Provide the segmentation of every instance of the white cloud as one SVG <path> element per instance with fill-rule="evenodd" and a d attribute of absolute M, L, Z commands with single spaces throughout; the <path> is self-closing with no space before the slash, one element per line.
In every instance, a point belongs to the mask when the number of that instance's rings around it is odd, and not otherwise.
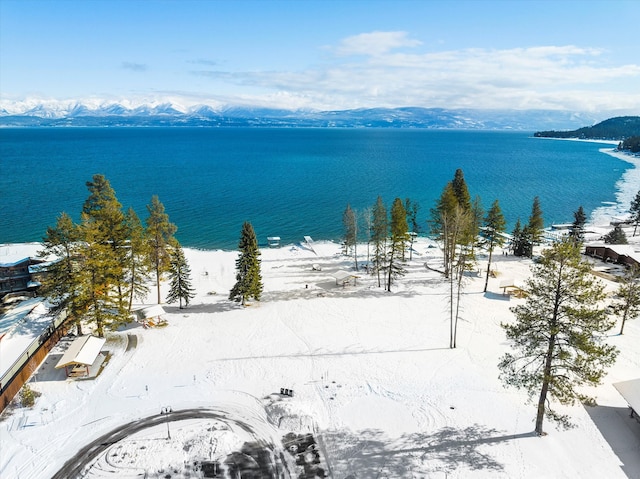
<path fill-rule="evenodd" d="M 373 55 L 371 56 L 381 55 L 395 49 L 403 47 L 416 47 L 422 44 L 420 41 L 408 38 L 408 33 L 399 31 L 393 32 L 386 32 L 377 31 L 369 33 L 364 33 L 343 39 L 335 49 L 335 53 L 340 56 L 357 55 Z"/>
<path fill-rule="evenodd" d="M 181 105 L 206 104 L 238 104 L 288 108 L 337 109 L 410 106 L 456 108 L 503 108 L 522 109 L 533 108 L 596 111 L 623 109 L 640 112 L 640 63 L 614 64 L 602 49 L 572 45 L 541 45 L 523 48 L 497 49 L 474 48 L 454 50 L 428 50 L 418 41 L 405 32 L 386 32 L 376 31 L 347 37 L 328 50 L 331 54 L 311 67 L 294 70 L 266 71 L 226 71 L 213 61 L 200 58 L 186 63 L 191 70 L 183 72 L 192 80 L 185 84 L 167 84 L 162 90 L 136 91 L 130 90 L 132 103 L 151 96 L 164 103 L 166 97 Z M 122 64 L 130 70 L 143 71 L 147 68 L 145 64 Z"/>
<path fill-rule="evenodd" d="M 224 81 L 260 89 L 271 95 L 275 92 L 286 92 L 289 98 L 301 97 L 321 108 L 346 108 L 384 106 L 403 106 L 493 108 L 613 109 L 623 107 L 640 109 L 640 92 L 629 85 L 640 77 L 640 64 L 609 65 L 601 49 L 566 46 L 541 46 L 498 50 L 484 49 L 469 49 L 422 53 L 393 51 L 400 46 L 418 46 L 402 32 L 376 32 L 347 38 L 341 42 L 333 61 L 316 68 L 295 72 L 213 72 L 203 73 Z M 345 61 L 345 53 L 367 53 L 365 58 L 351 57 Z"/>

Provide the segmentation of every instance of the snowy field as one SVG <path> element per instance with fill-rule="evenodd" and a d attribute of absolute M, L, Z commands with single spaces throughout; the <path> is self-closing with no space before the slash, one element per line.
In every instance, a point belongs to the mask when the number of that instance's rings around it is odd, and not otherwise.
<path fill-rule="evenodd" d="M 187 310 L 165 305 L 167 327 L 145 329 L 135 324 L 107 336 L 105 366 L 95 379 L 74 381 L 52 367 L 62 353 L 55 348 L 32 379 L 31 387 L 42 394 L 32 409 L 15 408 L 3 414 L 0 424 L 0 476 L 15 479 L 51 478 L 87 444 L 119 428 L 149 420 L 148 426 L 109 441 L 101 439 L 104 449 L 85 471 L 84 477 L 203 477 L 202 462 L 223 462 L 246 444 L 266 444 L 293 478 L 303 471 L 282 442 L 287 434 L 312 433 L 322 469 L 333 478 L 640 478 L 640 423 L 630 418 L 627 404 L 611 383 L 640 377 L 640 321 L 629 321 L 622 337 L 614 330 L 608 340 L 622 351 L 602 385 L 590 392 L 597 397 L 597 407 L 576 406 L 564 408 L 577 427 L 564 432 L 545 421 L 547 437 L 533 435 L 535 410 L 524 392 L 505 389 L 498 378 L 498 359 L 509 347 L 499 323 L 515 320 L 509 308 L 524 300 L 503 294 L 499 282 L 512 277 L 518 285 L 529 275 L 530 261 L 502 255 L 499 249 L 493 258 L 497 277 L 490 279 L 488 292 L 483 294 L 484 278 L 470 273 L 466 283 L 456 349 L 449 349 L 448 290 L 440 275 L 423 267 L 439 261 L 438 250 L 420 238 L 406 276 L 398 280 L 390 293 L 378 288 L 376 279 L 360 270 L 356 284 L 338 285 L 330 273 L 353 268 L 353 260 L 341 255 L 339 244 L 315 243 L 314 251 L 302 244 L 262 250 L 263 299 L 244 308 L 226 299 L 235 279 L 236 252 L 185 250 L 197 295 Z M 179 411 L 202 410 L 202 417 L 179 419 Z M 366 260 L 366 246 L 359 247 L 360 259 Z M 282 387 L 293 390 L 293 396 L 280 394 Z"/>

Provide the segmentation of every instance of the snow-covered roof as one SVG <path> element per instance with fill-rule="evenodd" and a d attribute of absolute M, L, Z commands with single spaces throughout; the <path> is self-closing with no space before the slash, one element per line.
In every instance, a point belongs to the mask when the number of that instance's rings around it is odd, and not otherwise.
<path fill-rule="evenodd" d="M 634 246 L 629 244 L 625 245 L 616 244 L 596 243 L 589 244 L 585 244 L 585 248 L 605 248 L 616 253 L 618 255 L 623 255 L 632 258 L 640 263 L 640 252 L 636 251 Z"/>
<path fill-rule="evenodd" d="M 43 302 L 43 298 L 37 297 L 22 301 L 9 311 L 0 317 L 0 334 L 9 331 L 14 325 L 22 320 L 38 306 Z"/>
<path fill-rule="evenodd" d="M 93 364 L 106 340 L 105 339 L 89 335 L 76 338 L 71 344 L 55 367 L 58 369 L 74 364 L 80 364 L 89 366 Z"/>
<path fill-rule="evenodd" d="M 640 412 L 640 378 L 631 380 L 615 383 L 613 385 L 623 397 L 627 402 L 635 411 Z"/>

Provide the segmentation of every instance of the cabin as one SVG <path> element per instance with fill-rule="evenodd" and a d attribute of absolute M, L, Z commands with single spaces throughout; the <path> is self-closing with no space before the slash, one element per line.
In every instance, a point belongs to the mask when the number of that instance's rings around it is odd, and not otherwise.
<path fill-rule="evenodd" d="M 22 293 L 20 292 L 30 293 L 35 292 L 41 284 L 38 279 L 40 274 L 42 274 L 42 266 L 45 261 L 37 258 L 28 257 L 9 263 L 0 263 L 0 298 L 4 298 L 4 296 L 10 293 Z"/>
<path fill-rule="evenodd" d="M 584 246 L 586 255 L 600 259 L 605 262 L 610 262 L 625 265 L 629 267 L 634 266 L 640 266 L 640 253 L 636 252 L 631 245 L 594 244 Z"/>

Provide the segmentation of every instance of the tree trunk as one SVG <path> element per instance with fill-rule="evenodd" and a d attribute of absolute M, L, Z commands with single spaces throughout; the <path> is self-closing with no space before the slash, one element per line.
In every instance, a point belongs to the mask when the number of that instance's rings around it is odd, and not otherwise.
<path fill-rule="evenodd" d="M 488 282 L 490 273 L 490 269 L 492 258 L 493 245 L 491 242 L 489 249 L 489 257 L 486 275 L 485 283 L 483 292 L 486 292 L 488 287 Z"/>
<path fill-rule="evenodd" d="M 156 261 L 156 274 L 157 294 L 157 303 L 161 305 L 160 281 L 160 276 L 161 278 L 160 270 L 159 261 Z"/>
<path fill-rule="evenodd" d="M 630 303 L 631 298 L 627 298 L 627 299 L 624 311 L 622 317 L 622 322 L 620 332 L 619 334 L 622 335 L 628 314 Z M 631 289 L 629 289 L 630 294 L 631 293 Z"/>
<path fill-rule="evenodd" d="M 357 249 L 357 239 L 356 242 L 354 244 L 354 254 L 355 266 L 355 270 L 358 271 L 358 266 Z"/>
<path fill-rule="evenodd" d="M 390 292 L 391 285 L 392 279 L 393 264 L 394 258 L 395 246 L 392 246 L 391 248 L 389 261 L 388 268 L 387 288 L 385 289 Z"/>
<path fill-rule="evenodd" d="M 453 319 L 453 286 L 454 282 L 453 275 L 452 272 L 449 277 L 450 289 L 450 326 L 450 343 L 449 345 L 450 349 L 454 349 L 454 342 Z"/>
<path fill-rule="evenodd" d="M 535 432 L 539 435 L 543 435 L 543 431 L 542 427 L 545 410 L 545 404 L 547 396 L 551 374 L 551 369 L 553 353 L 555 346 L 555 335 L 552 335 L 549 340 L 549 344 L 545 362 L 543 382 L 538 404 L 535 428 Z"/>

